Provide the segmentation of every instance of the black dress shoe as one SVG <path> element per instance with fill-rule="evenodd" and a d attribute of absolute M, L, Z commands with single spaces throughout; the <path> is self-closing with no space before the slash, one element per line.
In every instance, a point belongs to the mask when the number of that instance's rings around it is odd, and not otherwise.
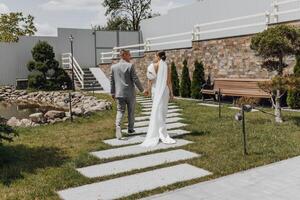
<path fill-rule="evenodd" d="M 135 130 L 128 130 L 128 134 L 135 134 L 136 133 Z"/>

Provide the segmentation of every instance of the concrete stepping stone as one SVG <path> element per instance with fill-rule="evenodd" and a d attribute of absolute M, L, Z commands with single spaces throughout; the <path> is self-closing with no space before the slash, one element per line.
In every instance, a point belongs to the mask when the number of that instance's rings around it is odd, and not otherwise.
<path fill-rule="evenodd" d="M 177 109 L 180 107 L 176 106 L 168 106 L 168 109 Z M 153 109 L 151 108 L 143 108 L 142 111 L 147 112 L 145 111 L 150 111 Z"/>
<path fill-rule="evenodd" d="M 152 103 L 152 100 L 135 100 L 139 103 Z"/>
<path fill-rule="evenodd" d="M 181 109 L 171 109 L 167 111 L 169 112 L 167 113 L 173 113 L 180 112 L 183 110 Z M 150 115 L 151 113 L 151 111 L 146 111 L 148 112 L 143 112 L 140 114 L 145 115 Z"/>
<path fill-rule="evenodd" d="M 129 146 L 112 149 L 95 152 L 90 153 L 100 159 L 106 159 L 120 157 L 125 156 L 136 155 L 144 153 L 153 152 L 153 151 L 162 150 L 166 149 L 175 148 L 187 145 L 191 143 L 193 142 L 191 142 L 186 140 L 178 139 L 176 144 L 168 145 L 161 143 L 154 147 L 148 148 L 143 147 L 139 145 Z"/>
<path fill-rule="evenodd" d="M 152 107 L 152 103 L 150 104 L 141 104 L 143 108 L 151 108 Z M 168 106 L 174 106 L 177 104 L 173 103 L 169 103 Z"/>
<path fill-rule="evenodd" d="M 144 169 L 149 167 L 153 167 L 164 164 L 180 161 L 186 160 L 199 157 L 198 154 L 183 150 L 174 150 L 166 152 L 147 155 L 142 156 L 129 159 L 121 160 L 93 166 L 77 169 L 81 174 L 89 178 L 93 178 L 114 175 L 121 173 L 129 172 L 135 170 Z"/>
<path fill-rule="evenodd" d="M 173 118 L 168 118 L 166 119 L 166 123 L 173 123 L 178 122 L 183 120 L 184 119 L 179 117 L 175 117 Z M 135 127 L 139 127 L 148 126 L 149 124 L 149 120 L 145 121 L 135 122 Z M 127 123 L 126 125 L 128 125 Z"/>
<path fill-rule="evenodd" d="M 121 146 L 137 144 L 142 143 L 145 139 L 145 135 L 138 135 L 136 136 L 132 136 L 125 138 L 127 139 L 121 140 L 116 139 L 104 140 L 103 142 L 106 144 L 113 146 Z M 174 138 L 185 135 L 190 134 L 190 132 L 185 130 L 177 129 L 175 130 L 169 130 L 167 131 L 169 135 L 173 138 Z"/>
<path fill-rule="evenodd" d="M 198 105 L 202 106 L 213 107 L 219 107 L 219 105 L 215 104 L 199 103 Z"/>
<path fill-rule="evenodd" d="M 150 118 L 149 114 L 148 116 L 144 116 L 138 117 L 135 118 L 135 121 L 143 121 L 151 119 Z M 169 113 L 168 115 L 167 113 L 167 118 L 178 117 L 178 116 L 182 116 L 182 114 L 180 113 Z"/>
<path fill-rule="evenodd" d="M 114 179 L 110 180 L 69 189 L 58 192 L 61 199 L 68 200 L 83 200 L 116 199 L 132 195 L 141 192 L 155 189 L 160 187 L 165 186 L 206 176 L 211 174 L 207 171 L 187 164 L 182 164 L 174 166 L 155 170 L 154 170 L 133 175 Z"/>
<path fill-rule="evenodd" d="M 179 123 L 175 123 L 167 124 L 166 126 L 167 130 L 173 129 L 180 128 L 187 126 L 187 124 L 181 123 L 177 122 Z M 138 134 L 147 133 L 148 129 L 148 126 L 144 127 L 135 128 L 135 133 Z M 125 129 L 121 131 L 124 133 L 127 133 L 127 129 Z"/>
<path fill-rule="evenodd" d="M 237 110 L 241 110 L 241 108 L 237 107 L 227 107 L 230 109 Z M 254 109 L 253 108 L 251 112 L 258 112 L 258 110 Z"/>

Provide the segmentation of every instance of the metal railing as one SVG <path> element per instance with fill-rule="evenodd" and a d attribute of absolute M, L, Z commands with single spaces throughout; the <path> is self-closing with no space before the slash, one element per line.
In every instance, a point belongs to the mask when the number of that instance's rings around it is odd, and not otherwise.
<path fill-rule="evenodd" d="M 116 58 L 118 54 L 118 50 L 125 48 L 138 48 L 143 47 L 143 49 L 135 49 L 131 51 L 133 53 L 150 51 L 152 47 L 174 44 L 192 42 L 201 40 L 201 36 L 204 34 L 222 32 L 235 30 L 239 30 L 256 27 L 259 28 L 261 27 L 261 31 L 267 29 L 271 23 L 279 23 L 279 16 L 282 16 L 288 14 L 300 12 L 300 8 L 284 10 L 280 11 L 280 6 L 289 4 L 298 3 L 300 4 L 300 0 L 273 0 L 272 7 L 273 7 L 272 14 L 268 11 L 251 15 L 244 16 L 221 20 L 205 23 L 194 25 L 193 30 L 191 31 L 174 34 L 163 35 L 157 37 L 147 38 L 144 43 L 125 46 L 119 47 L 115 47 L 112 52 L 101 53 L 101 60 L 103 64 L 106 60 L 110 60 Z M 252 20 L 257 18 L 258 21 L 260 17 L 265 19 L 259 22 L 239 25 L 230 26 L 221 28 L 214 28 L 206 30 L 204 28 L 214 25 L 223 24 L 231 22 L 241 22 L 244 20 Z M 155 42 L 164 39 L 173 39 L 174 40 L 161 42 Z M 190 38 L 184 39 L 178 39 L 178 37 L 182 37 L 185 36 L 191 36 Z"/>
<path fill-rule="evenodd" d="M 73 57 L 74 70 L 74 74 L 76 77 L 80 84 L 82 89 L 84 89 L 84 72 L 80 66 L 75 58 Z M 62 56 L 62 65 L 63 69 L 71 69 L 72 71 L 72 54 L 70 53 L 63 53 Z"/>

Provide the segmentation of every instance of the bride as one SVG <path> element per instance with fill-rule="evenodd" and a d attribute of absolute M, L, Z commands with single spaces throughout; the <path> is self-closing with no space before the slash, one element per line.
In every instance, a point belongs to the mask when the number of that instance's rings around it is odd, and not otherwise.
<path fill-rule="evenodd" d="M 169 136 L 167 132 L 166 124 L 166 120 L 168 109 L 168 104 L 169 100 L 174 98 L 172 90 L 171 71 L 166 62 L 166 56 L 165 52 L 158 52 L 155 57 L 154 63 L 149 66 L 147 71 L 148 85 L 148 91 L 150 95 L 151 93 L 153 103 L 152 105 L 150 121 L 145 141 L 141 145 L 144 147 L 152 147 L 157 145 L 160 141 L 165 144 L 173 144 L 177 142 Z"/>

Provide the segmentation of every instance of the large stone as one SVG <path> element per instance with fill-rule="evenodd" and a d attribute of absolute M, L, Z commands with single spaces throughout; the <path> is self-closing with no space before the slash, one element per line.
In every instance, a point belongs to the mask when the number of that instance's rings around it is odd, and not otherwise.
<path fill-rule="evenodd" d="M 20 120 L 19 120 L 15 117 L 10 118 L 7 122 L 7 126 L 8 125 L 12 127 L 16 127 L 20 126 Z"/>
<path fill-rule="evenodd" d="M 50 110 L 52 111 L 48 111 L 44 116 L 48 119 L 65 118 L 63 117 L 65 117 L 65 113 L 64 111 L 60 111 Z"/>
<path fill-rule="evenodd" d="M 25 127 L 30 127 L 34 125 L 34 123 L 29 119 L 23 119 L 20 121 L 20 125 L 18 126 Z"/>
<path fill-rule="evenodd" d="M 43 122 L 44 118 L 44 114 L 42 113 L 33 113 L 35 114 L 31 114 L 29 117 L 31 120 L 32 121 L 36 123 L 40 123 Z"/>

